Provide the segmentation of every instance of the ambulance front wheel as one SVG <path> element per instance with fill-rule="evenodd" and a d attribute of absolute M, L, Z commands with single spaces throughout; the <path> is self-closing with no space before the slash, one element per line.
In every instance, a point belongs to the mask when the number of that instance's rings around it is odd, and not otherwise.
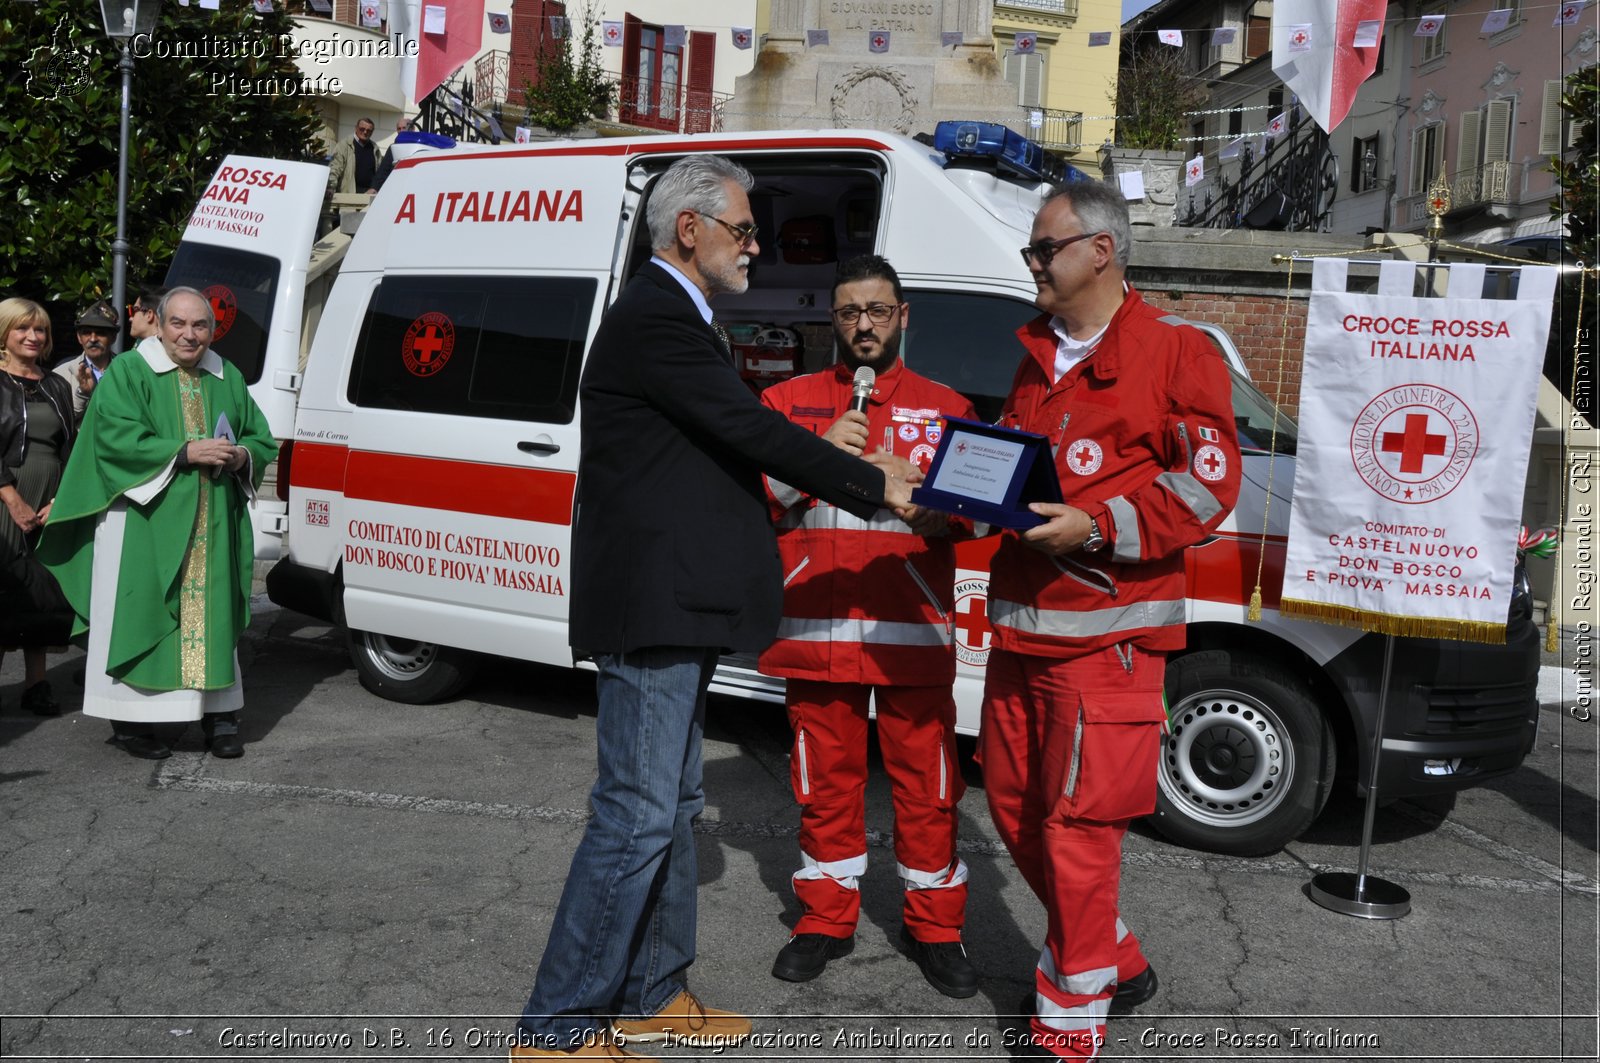
<path fill-rule="evenodd" d="M 1335 744 L 1331 729 L 1311 692 L 1301 680 L 1271 660 L 1248 653 L 1220 650 L 1189 654 L 1170 663 L 1166 681 L 1170 733 L 1163 740 L 1158 776 L 1157 812 L 1150 823 L 1171 840 L 1197 849 L 1240 856 L 1273 853 L 1305 832 L 1326 803 L 1334 780 Z"/>
<path fill-rule="evenodd" d="M 463 689 L 476 672 L 477 658 L 467 651 L 414 640 L 402 639 L 366 631 L 348 630 L 349 650 L 361 683 L 367 690 L 386 699 L 408 704 L 426 704 L 446 699 Z"/>

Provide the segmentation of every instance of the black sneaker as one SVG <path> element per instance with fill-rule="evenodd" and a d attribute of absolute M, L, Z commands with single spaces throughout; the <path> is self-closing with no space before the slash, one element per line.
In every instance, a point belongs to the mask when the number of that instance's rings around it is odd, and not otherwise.
<path fill-rule="evenodd" d="M 830 959 L 848 955 L 854 948 L 854 936 L 841 938 L 815 933 L 802 933 L 794 936 L 780 951 L 772 969 L 773 977 L 792 982 L 810 981 L 822 973 Z"/>
<path fill-rule="evenodd" d="M 1151 964 L 1142 972 L 1125 981 L 1118 982 L 1111 1004 L 1112 1009 L 1120 1011 L 1133 1008 L 1150 1000 L 1158 990 L 1158 978 Z"/>
<path fill-rule="evenodd" d="M 940 993 L 953 998 L 969 998 L 978 992 L 978 975 L 960 941 L 930 943 L 918 940 L 907 930 L 902 927 L 902 938 L 926 980 Z"/>

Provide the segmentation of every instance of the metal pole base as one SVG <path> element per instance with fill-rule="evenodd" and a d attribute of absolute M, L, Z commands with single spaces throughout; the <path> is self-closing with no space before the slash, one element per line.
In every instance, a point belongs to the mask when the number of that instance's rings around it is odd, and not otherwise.
<path fill-rule="evenodd" d="M 1398 919 L 1408 914 L 1411 908 L 1409 892 L 1400 886 L 1369 874 L 1363 878 L 1350 872 L 1327 872 L 1315 875 L 1306 888 L 1309 897 L 1322 907 L 1343 914 L 1366 919 Z"/>

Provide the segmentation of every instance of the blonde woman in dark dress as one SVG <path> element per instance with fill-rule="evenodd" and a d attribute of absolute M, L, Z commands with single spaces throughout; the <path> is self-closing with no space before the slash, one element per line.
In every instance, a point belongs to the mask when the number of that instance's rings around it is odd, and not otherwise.
<path fill-rule="evenodd" d="M 31 555 L 54 498 L 72 441 L 74 420 L 70 385 L 45 369 L 52 346 L 50 321 L 43 307 L 27 299 L 11 298 L 0 301 L 0 561 L 10 569 L 30 572 L 37 581 L 51 578 L 40 566 L 31 564 Z M 41 645 L 24 647 L 25 675 L 21 706 L 38 715 L 56 715 L 60 710 L 46 678 L 46 649 Z"/>

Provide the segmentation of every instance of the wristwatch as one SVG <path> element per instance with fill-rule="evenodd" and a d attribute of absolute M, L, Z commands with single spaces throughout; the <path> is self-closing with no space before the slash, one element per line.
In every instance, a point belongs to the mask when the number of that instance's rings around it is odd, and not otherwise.
<path fill-rule="evenodd" d="M 1102 549 L 1107 543 L 1096 518 L 1090 517 L 1090 531 L 1088 536 L 1081 545 L 1081 549 L 1087 552 L 1096 552 Z"/>

